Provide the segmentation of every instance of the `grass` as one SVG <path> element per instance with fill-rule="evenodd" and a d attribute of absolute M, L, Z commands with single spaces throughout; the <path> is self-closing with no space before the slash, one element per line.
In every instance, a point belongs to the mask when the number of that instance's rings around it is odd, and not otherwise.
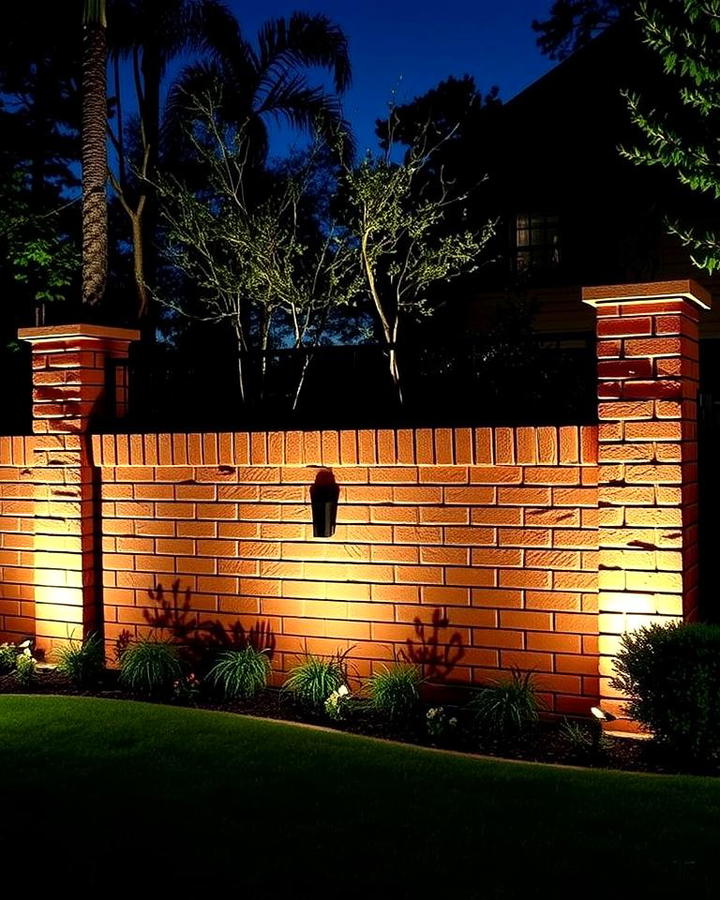
<path fill-rule="evenodd" d="M 8 895 L 13 881 L 44 893 L 75 885 L 122 890 L 129 896 L 152 887 L 186 896 L 191 888 L 247 896 L 253 888 L 266 897 L 344 896 L 484 898 L 629 896 L 632 890 L 645 897 L 718 896 L 717 846 L 720 839 L 720 779 L 603 772 L 469 758 L 336 733 L 206 711 L 96 699 L 0 695 L 0 841 L 4 857 L 2 887 Z"/>

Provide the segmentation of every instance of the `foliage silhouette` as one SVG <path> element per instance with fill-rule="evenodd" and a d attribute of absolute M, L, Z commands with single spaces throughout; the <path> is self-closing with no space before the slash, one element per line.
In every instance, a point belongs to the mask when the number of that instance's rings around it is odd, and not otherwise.
<path fill-rule="evenodd" d="M 406 642 L 407 650 L 399 652 L 400 657 L 411 663 L 420 666 L 425 678 L 443 682 L 446 681 L 465 653 L 459 632 L 452 634 L 448 640 L 442 640 L 442 633 L 450 627 L 448 618 L 444 617 L 440 608 L 434 608 L 430 628 L 418 617 L 415 618 L 414 623 L 416 639 L 408 638 Z"/>
<path fill-rule="evenodd" d="M 269 622 L 258 619 L 249 629 L 238 620 L 227 629 L 218 619 L 202 619 L 199 613 L 192 610 L 192 596 L 190 588 L 182 589 L 180 579 L 176 579 L 168 590 L 159 582 L 154 589 L 148 589 L 148 596 L 155 608 L 143 608 L 143 615 L 152 632 L 164 634 L 180 646 L 190 662 L 197 665 L 206 661 L 219 650 L 242 649 L 250 647 L 259 652 L 267 652 L 268 660 L 272 658 L 277 641 Z"/>

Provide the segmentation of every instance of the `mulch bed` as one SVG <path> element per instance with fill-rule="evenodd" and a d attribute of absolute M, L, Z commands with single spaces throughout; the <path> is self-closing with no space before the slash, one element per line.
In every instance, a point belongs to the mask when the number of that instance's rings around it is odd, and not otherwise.
<path fill-rule="evenodd" d="M 201 697 L 184 704 L 199 708 L 316 725 L 352 733 L 424 746 L 510 759 L 601 768 L 675 774 L 687 770 L 662 757 L 652 741 L 605 735 L 600 753 L 593 753 L 590 748 L 579 748 L 569 741 L 558 721 L 544 721 L 529 735 L 519 740 L 501 745 L 481 739 L 472 728 L 472 721 L 462 707 L 444 706 L 447 717 L 457 717 L 458 725 L 441 738 L 430 738 L 424 716 L 426 705 L 416 720 L 404 726 L 395 725 L 380 717 L 361 702 L 355 701 L 348 705 L 348 715 L 342 721 L 333 721 L 326 716 L 300 707 L 278 689 L 268 688 L 250 702 L 222 702 Z M 117 688 L 117 672 L 109 671 L 105 682 L 92 691 L 79 690 L 54 670 L 40 671 L 31 685 L 19 685 L 13 675 L 0 676 L 0 693 L 56 694 L 130 700 L 143 699 Z M 702 774 L 720 774 L 717 769 Z"/>

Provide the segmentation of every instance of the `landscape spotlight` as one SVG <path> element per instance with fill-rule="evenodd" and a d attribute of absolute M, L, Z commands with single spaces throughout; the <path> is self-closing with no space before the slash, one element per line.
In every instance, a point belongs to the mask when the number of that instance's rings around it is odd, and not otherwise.
<path fill-rule="evenodd" d="M 601 722 L 609 722 L 613 721 L 617 718 L 612 714 L 603 710 L 599 707 L 593 706 L 590 711 L 595 718 Z"/>
<path fill-rule="evenodd" d="M 592 751 L 594 756 L 599 755 L 603 733 L 603 723 L 613 721 L 617 718 L 612 714 L 603 710 L 597 706 L 593 706 L 590 710 L 594 718 L 595 726 L 593 729 L 593 738 Z"/>

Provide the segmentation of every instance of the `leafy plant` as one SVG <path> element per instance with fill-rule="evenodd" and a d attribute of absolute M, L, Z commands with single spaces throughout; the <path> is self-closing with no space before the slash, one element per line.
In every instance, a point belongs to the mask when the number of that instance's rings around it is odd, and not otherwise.
<path fill-rule="evenodd" d="M 201 682 L 195 674 L 191 672 L 186 675 L 178 679 L 173 682 L 173 698 L 179 703 L 195 706 L 201 690 Z"/>
<path fill-rule="evenodd" d="M 11 672 L 15 669 L 17 657 L 19 652 L 16 644 L 8 643 L 4 643 L 0 645 L 0 675 L 7 674 Z"/>
<path fill-rule="evenodd" d="M 502 741 L 523 735 L 538 721 L 540 708 L 532 673 L 523 673 L 518 669 L 513 669 L 510 678 L 499 680 L 479 688 L 470 704 L 479 728 L 493 739 Z"/>
<path fill-rule="evenodd" d="M 564 718 L 560 726 L 560 734 L 574 756 L 583 757 L 590 756 L 598 751 L 603 752 L 608 749 L 608 739 L 602 732 L 600 723 L 582 723 Z M 592 729 L 600 729 L 599 734 Z"/>
<path fill-rule="evenodd" d="M 25 687 L 29 687 L 34 683 L 36 675 L 36 662 L 27 648 L 16 657 L 15 669 L 13 675 L 18 685 Z"/>
<path fill-rule="evenodd" d="M 653 733 L 656 742 L 687 762 L 703 764 L 720 760 L 720 625 L 671 623 L 667 625 L 653 624 L 623 636 L 615 665 L 617 674 L 611 683 L 629 698 L 625 708 L 631 716 Z"/>
<path fill-rule="evenodd" d="M 131 691 L 150 696 L 170 692 L 174 682 L 183 677 L 183 667 L 177 646 L 167 641 L 160 641 L 147 638 L 138 640 L 128 645 L 120 659 L 120 684 Z"/>
<path fill-rule="evenodd" d="M 427 710 L 425 719 L 427 730 L 429 737 L 435 740 L 440 740 L 444 739 L 451 733 L 457 730 L 458 724 L 458 719 L 454 716 L 448 717 L 445 707 L 432 707 Z"/>
<path fill-rule="evenodd" d="M 407 719 L 416 711 L 419 701 L 419 686 L 423 681 L 420 667 L 411 663 L 398 662 L 390 666 L 385 665 L 368 680 L 368 691 L 372 707 L 378 712 L 390 719 L 396 720 Z"/>
<path fill-rule="evenodd" d="M 207 680 L 228 699 L 249 700 L 267 685 L 271 667 L 266 650 L 257 650 L 250 645 L 242 649 L 233 649 L 222 652 L 208 673 Z"/>
<path fill-rule="evenodd" d="M 89 634 L 82 643 L 70 639 L 67 644 L 59 648 L 57 652 L 57 671 L 64 675 L 74 684 L 79 687 L 90 686 L 97 683 L 104 671 L 105 656 L 103 642 L 98 634 Z"/>
<path fill-rule="evenodd" d="M 350 707 L 350 693 L 347 685 L 343 684 L 337 689 L 333 691 L 324 702 L 324 709 L 328 717 L 336 721 L 341 721 L 347 717 Z"/>
<path fill-rule="evenodd" d="M 291 669 L 283 685 L 283 690 L 291 693 L 297 701 L 308 706 L 321 707 L 334 691 L 338 691 L 347 681 L 346 652 L 338 652 L 328 658 L 306 653 L 303 660 L 297 665 Z"/>

